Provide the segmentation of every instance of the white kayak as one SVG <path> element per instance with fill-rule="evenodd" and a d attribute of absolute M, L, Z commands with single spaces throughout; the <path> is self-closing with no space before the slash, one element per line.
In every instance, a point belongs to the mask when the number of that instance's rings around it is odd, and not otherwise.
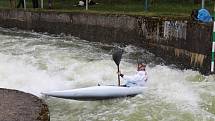
<path fill-rule="evenodd" d="M 90 101 L 95 100 L 102 100 L 116 98 L 125 97 L 134 96 L 142 93 L 145 87 L 141 87 L 137 86 L 133 87 L 129 87 L 111 86 L 92 86 L 94 87 L 89 87 L 76 89 L 60 91 L 56 91 L 41 93 L 47 96 L 51 96 L 54 97 L 67 99 L 82 100 L 86 100 Z"/>

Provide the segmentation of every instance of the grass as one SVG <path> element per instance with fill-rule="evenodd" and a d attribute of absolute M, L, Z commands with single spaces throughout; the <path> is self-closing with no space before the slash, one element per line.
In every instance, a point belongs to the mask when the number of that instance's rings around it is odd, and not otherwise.
<path fill-rule="evenodd" d="M 156 2 L 148 4 L 149 8 L 148 11 L 144 11 L 144 0 L 94 0 L 95 2 L 99 2 L 99 4 L 91 6 L 89 6 L 89 12 L 108 13 L 125 13 L 139 15 L 151 15 L 180 16 L 188 16 L 190 15 L 192 10 L 196 9 L 201 7 L 201 4 L 196 4 L 192 3 L 192 0 L 153 0 Z M 83 12 L 85 11 L 85 7 L 74 7 L 78 2 L 78 0 L 53 0 L 54 2 L 53 6 L 53 10 L 64 11 L 68 11 L 66 12 L 73 11 L 78 11 Z M 10 8 L 9 0 L 0 0 L 0 8 Z M 213 3 L 211 2 L 206 2 L 205 7 L 211 11 L 213 10 Z M 48 0 L 44 0 L 44 10 L 49 10 L 48 7 Z M 26 0 L 27 4 L 27 8 L 32 8 L 32 5 L 31 0 Z"/>

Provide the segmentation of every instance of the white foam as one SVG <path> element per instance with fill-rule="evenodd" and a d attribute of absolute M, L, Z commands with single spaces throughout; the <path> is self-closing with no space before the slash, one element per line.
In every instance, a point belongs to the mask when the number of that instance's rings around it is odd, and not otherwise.
<path fill-rule="evenodd" d="M 2 58 L 0 61 L 0 81 L 1 79 L 0 87 L 4 88 L 15 89 L 31 93 L 39 96 L 42 91 L 53 90 L 58 90 L 64 88 L 68 88 L 63 78 L 56 75 L 53 75 L 49 74 L 44 70 L 39 70 L 31 65 L 29 65 L 23 62 L 23 60 L 19 60 L 19 58 L 9 56 L 0 54 L 0 58 Z"/>
<path fill-rule="evenodd" d="M 190 73 L 189 72 L 172 69 L 165 66 L 161 66 L 157 65 L 157 66 L 151 69 L 149 73 L 149 80 L 150 80 L 147 85 L 152 89 L 156 90 L 155 91 L 154 93 L 157 94 L 158 97 L 160 97 L 170 103 L 172 103 L 179 104 L 180 106 L 184 105 L 185 107 L 183 108 L 199 108 L 199 103 L 201 100 L 200 95 L 196 92 L 194 87 L 193 87 L 191 82 L 186 81 L 186 75 Z"/>

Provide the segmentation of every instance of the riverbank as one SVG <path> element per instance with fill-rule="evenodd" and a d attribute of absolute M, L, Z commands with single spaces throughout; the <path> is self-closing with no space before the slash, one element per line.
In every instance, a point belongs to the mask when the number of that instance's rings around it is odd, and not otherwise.
<path fill-rule="evenodd" d="M 182 0 L 148 0 L 146 3 L 146 0 L 92 0 L 98 4 L 93 5 L 89 5 L 89 10 L 87 11 L 92 11 L 100 13 L 122 13 L 139 15 L 143 15 L 164 16 L 179 16 L 177 15 L 184 16 L 190 16 L 191 13 L 193 9 L 196 9 L 201 8 L 201 2 L 197 3 L 192 0 L 188 1 Z M 68 12 L 76 11 L 83 12 L 85 11 L 85 7 L 79 7 L 77 6 L 78 2 L 77 0 L 57 0 L 53 1 L 51 9 L 49 9 L 49 7 L 48 0 L 43 0 L 43 11 L 47 11 L 51 10 L 58 11 L 70 11 Z M 12 8 L 12 6 L 8 0 L 1 0 L 0 3 L 0 8 Z M 41 1 L 39 0 L 39 8 L 35 9 L 33 9 L 32 2 L 33 1 L 26 1 L 26 4 L 27 10 L 31 10 L 31 9 L 40 11 L 41 5 L 40 7 Z M 213 8 L 214 4 L 213 1 L 209 0 L 211 1 L 205 1 L 205 8 L 212 12 L 214 7 Z M 16 2 L 17 6 L 18 2 Z M 18 8 L 21 9 L 23 8 Z"/>

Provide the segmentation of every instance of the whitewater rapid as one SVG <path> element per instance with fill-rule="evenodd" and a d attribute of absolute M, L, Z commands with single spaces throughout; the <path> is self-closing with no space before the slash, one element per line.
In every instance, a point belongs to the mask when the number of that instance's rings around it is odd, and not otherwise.
<path fill-rule="evenodd" d="M 190 70 L 180 70 L 172 66 L 166 66 L 161 58 L 157 57 L 146 50 L 130 45 L 121 47 L 117 45 L 107 44 L 82 40 L 76 37 L 63 35 L 52 35 L 45 33 L 40 33 L 6 29 L 0 28 L 0 87 L 19 90 L 33 94 L 45 100 L 49 107 L 51 116 L 51 121 L 135 121 L 208 121 L 215 121 L 215 89 L 214 82 L 215 78 L 213 75 L 205 76 L 196 71 Z M 99 83 L 103 85 L 117 84 L 116 66 L 112 59 L 112 50 L 116 47 L 120 47 L 125 51 L 120 66 L 121 71 L 126 74 L 135 74 L 137 58 L 142 58 L 148 64 L 146 68 L 150 79 L 147 83 L 147 88 L 143 94 L 132 98 L 119 99 L 104 101 L 85 102 L 81 101 L 68 100 L 46 97 L 41 96 L 41 92 L 59 90 L 63 90 L 83 87 L 94 86 Z"/>

